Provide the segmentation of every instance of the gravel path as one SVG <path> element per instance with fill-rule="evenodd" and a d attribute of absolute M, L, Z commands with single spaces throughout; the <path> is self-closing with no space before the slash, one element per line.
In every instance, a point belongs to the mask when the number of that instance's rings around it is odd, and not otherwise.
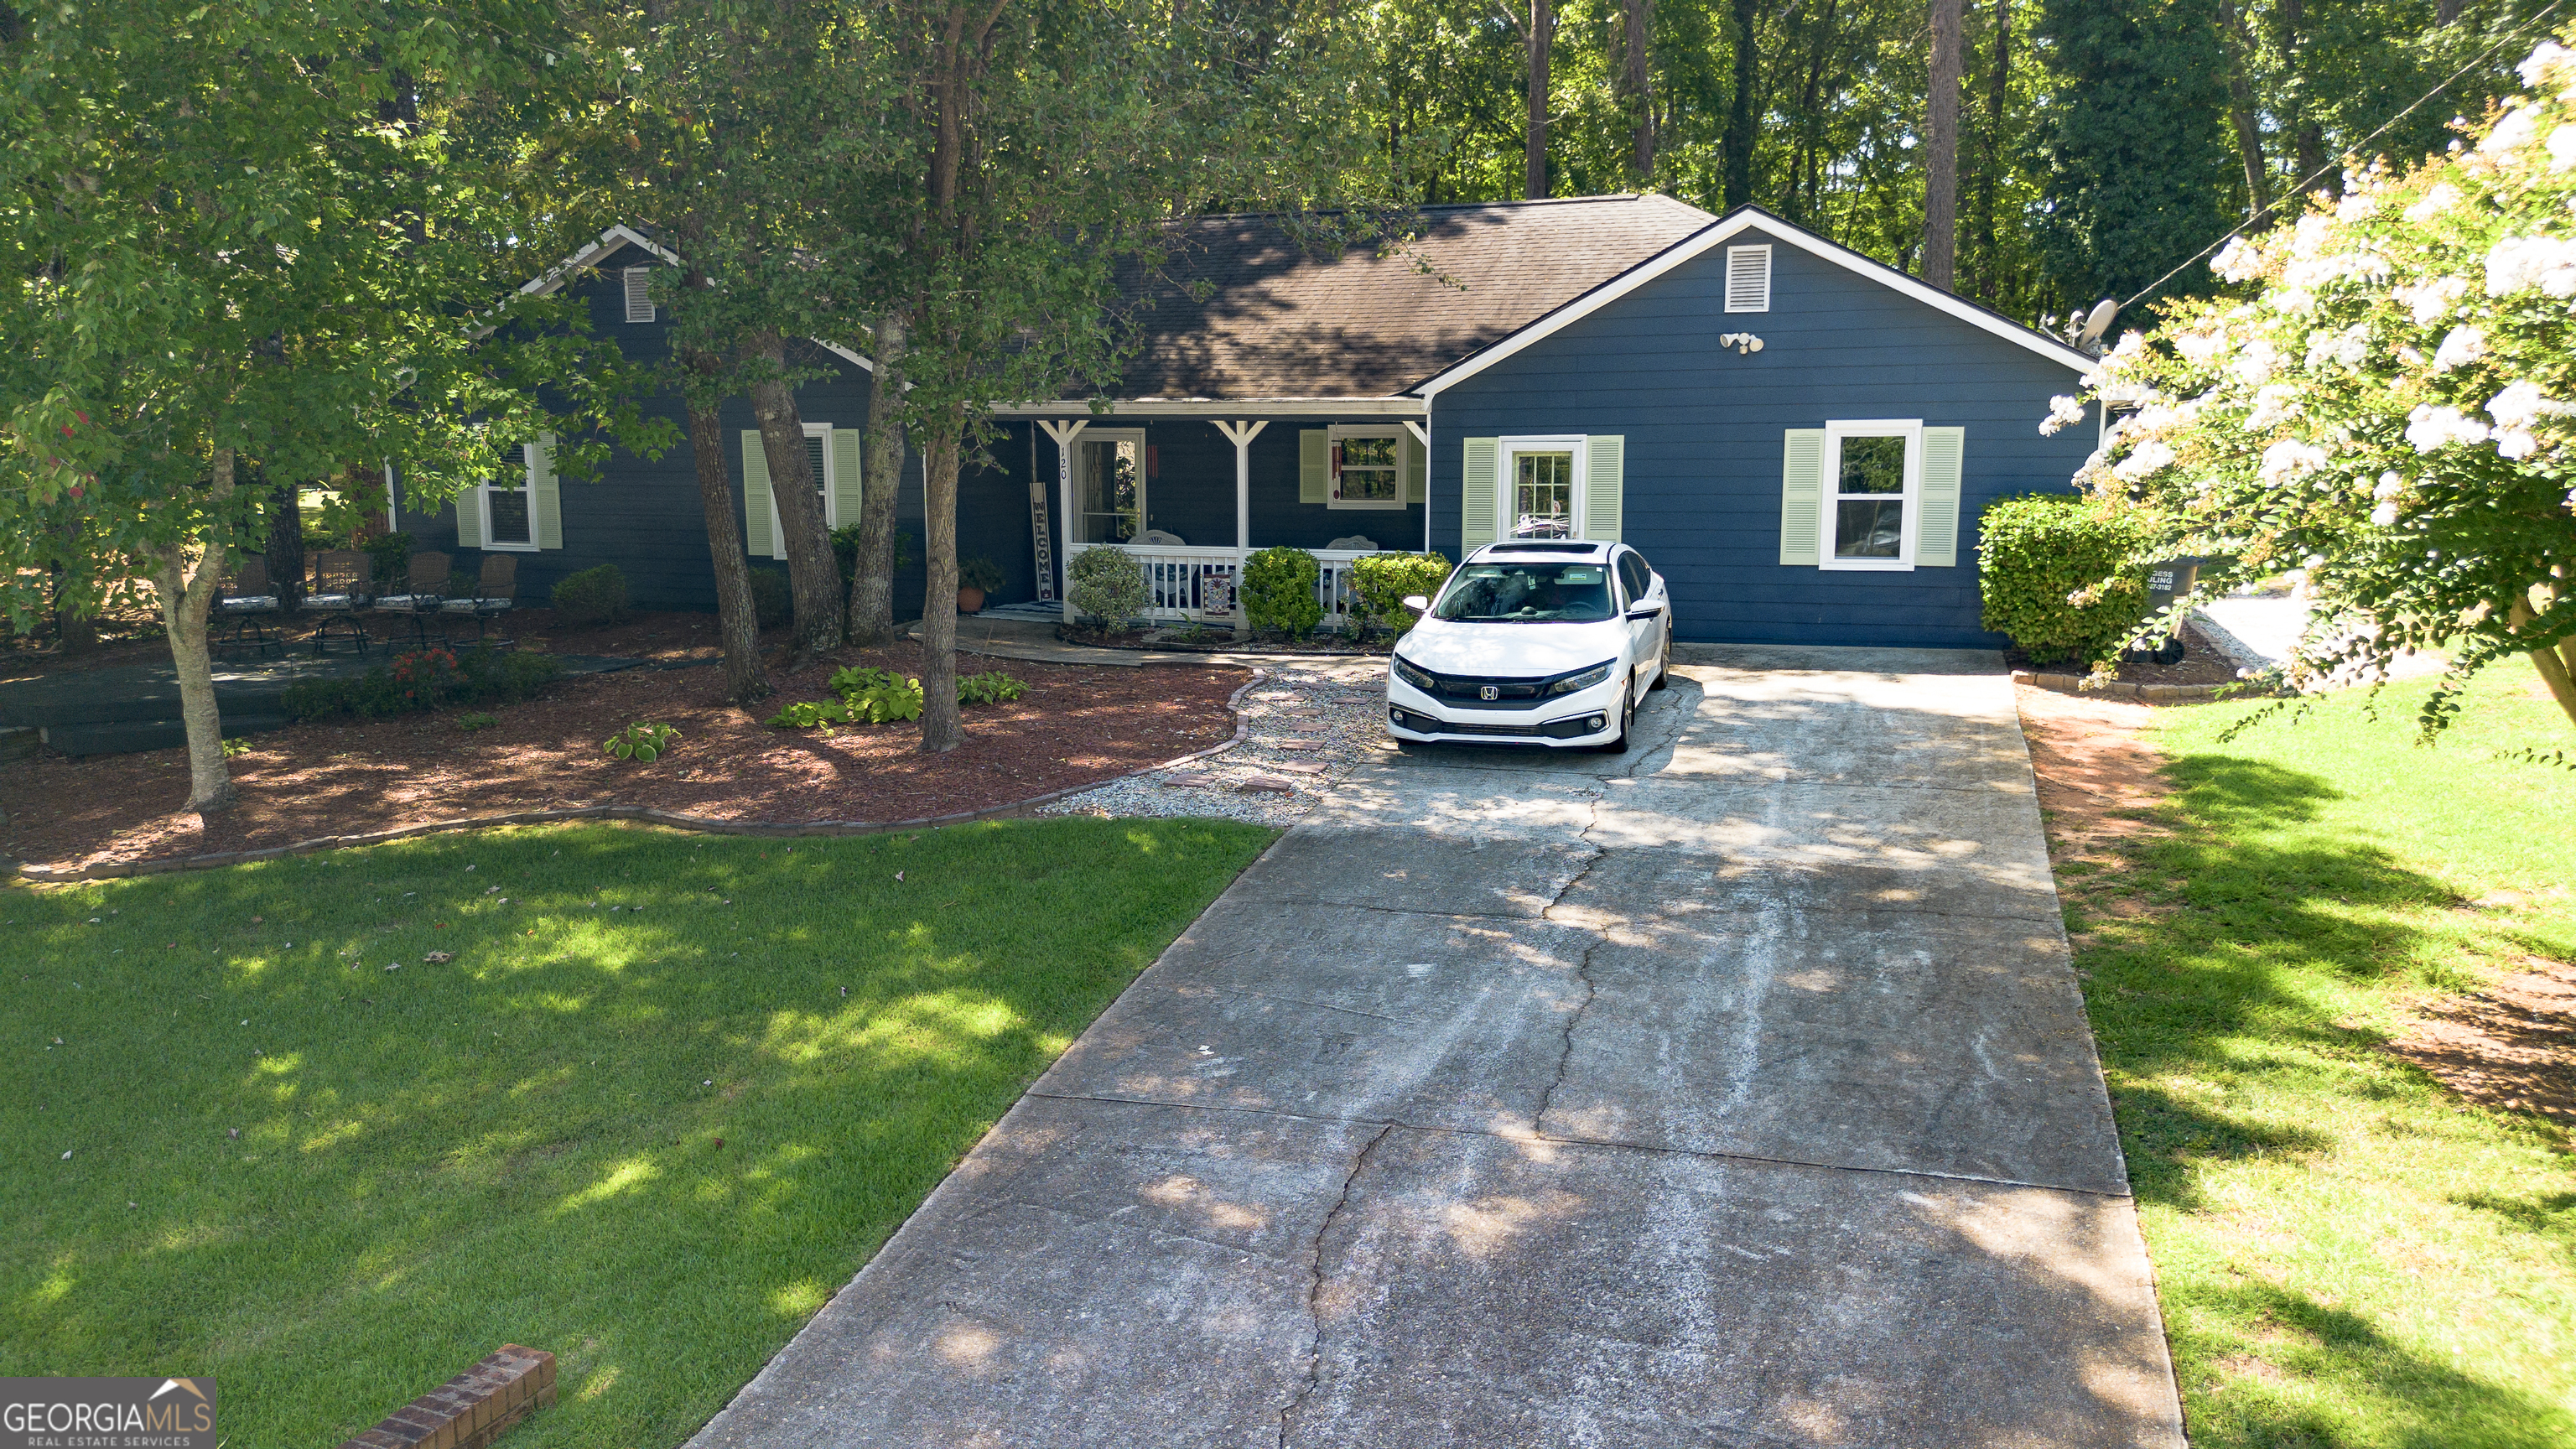
<path fill-rule="evenodd" d="M 1218 817 L 1286 827 L 1305 817 L 1326 790 L 1360 760 L 1391 747 L 1383 721 L 1385 663 L 1382 659 L 1305 661 L 1283 658 L 1266 665 L 1239 705 L 1246 737 L 1224 752 L 1123 779 L 1049 804 L 1042 813 L 1113 816 Z"/>

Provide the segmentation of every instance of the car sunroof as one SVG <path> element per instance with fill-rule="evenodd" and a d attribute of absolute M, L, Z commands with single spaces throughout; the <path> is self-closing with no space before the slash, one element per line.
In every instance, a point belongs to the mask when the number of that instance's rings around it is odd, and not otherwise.
<path fill-rule="evenodd" d="M 1526 543 L 1508 543 L 1497 545 L 1497 552 L 1530 553 L 1590 554 L 1598 551 L 1601 545 L 1597 543 L 1565 542 L 1530 542 Z"/>

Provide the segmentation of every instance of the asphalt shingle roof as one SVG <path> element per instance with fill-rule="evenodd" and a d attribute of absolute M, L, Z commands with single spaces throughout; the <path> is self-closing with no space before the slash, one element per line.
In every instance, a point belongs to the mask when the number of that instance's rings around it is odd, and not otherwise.
<path fill-rule="evenodd" d="M 1191 223 L 1159 274 L 1127 288 L 1142 343 L 1114 392 L 1122 398 L 1272 398 L 1385 396 L 1431 376 L 1707 226 L 1714 216 L 1666 196 L 1614 196 L 1423 207 L 1415 241 L 1384 256 L 1365 246 L 1318 258 L 1293 238 L 1275 215 L 1216 216 Z"/>

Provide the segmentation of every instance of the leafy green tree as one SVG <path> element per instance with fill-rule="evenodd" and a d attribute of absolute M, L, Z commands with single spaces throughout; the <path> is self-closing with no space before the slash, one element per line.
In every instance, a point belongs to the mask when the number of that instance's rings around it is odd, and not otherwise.
<path fill-rule="evenodd" d="M 2576 726 L 2576 354 L 2576 55 L 2550 42 L 2522 64 L 2529 88 L 2478 128 L 2474 145 L 2401 174 L 2374 170 L 2330 208 L 2320 199 L 2293 224 L 2222 252 L 2212 270 L 2246 297 L 2177 303 L 2152 333 L 2127 336 L 2103 363 L 2093 393 L 2137 406 L 2082 477 L 2106 503 L 2148 520 L 2169 549 L 2229 559 L 2203 590 L 2303 566 L 2322 622 L 2293 657 L 2294 683 L 2376 675 L 2405 650 L 2452 647 L 2450 669 L 2422 716 L 2427 738 L 2449 722 L 2468 676 L 2511 653 L 2525 654 Z M 2078 415 L 2072 398 L 2060 400 L 2053 422 Z"/>
<path fill-rule="evenodd" d="M 316 479 L 393 460 L 422 507 L 500 471 L 526 438 L 559 433 L 558 470 L 579 478 L 605 454 L 590 425 L 637 426 L 614 354 L 557 325 L 561 307 L 514 292 L 522 252 L 552 235 L 542 207 L 554 195 L 516 130 L 523 98 L 545 90 L 563 43 L 543 8 L 500 0 L 424 9 L 330 0 L 281 8 L 229 0 L 130 0 L 129 4 L 0 11 L 0 232 L 10 278 L 0 328 L 0 599 L 20 623 L 43 605 L 33 582 L 52 571 L 93 602 L 142 581 L 163 615 L 180 687 L 191 762 L 189 809 L 219 812 L 235 799 L 221 752 L 207 641 L 209 608 L 233 548 L 264 533 L 252 467 L 277 480 Z"/>

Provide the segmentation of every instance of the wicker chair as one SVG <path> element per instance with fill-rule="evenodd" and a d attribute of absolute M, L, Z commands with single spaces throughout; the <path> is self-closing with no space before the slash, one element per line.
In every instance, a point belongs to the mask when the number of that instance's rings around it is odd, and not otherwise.
<path fill-rule="evenodd" d="M 430 621 L 439 617 L 449 600 L 447 592 L 451 565 L 450 555 L 443 552 L 414 553 L 410 558 L 405 591 L 378 599 L 375 606 L 379 611 L 409 616 L 413 643 L 425 647 L 432 642 Z M 446 640 L 442 627 L 436 642 L 444 644 Z"/>
<path fill-rule="evenodd" d="M 332 550 L 322 552 L 316 560 L 313 590 L 307 594 L 302 608 L 321 617 L 313 637 L 316 655 L 327 653 L 333 638 L 346 638 L 357 654 L 366 654 L 370 638 L 358 614 L 369 606 L 372 598 L 368 556 L 360 550 Z"/>
<path fill-rule="evenodd" d="M 471 617 L 476 625 L 476 641 L 479 646 L 503 649 L 514 647 L 514 640 L 506 638 L 495 640 L 488 636 L 490 621 L 512 609 L 515 603 L 517 557 L 506 553 L 487 553 L 483 559 L 474 596 L 467 598 L 449 598 L 442 605 L 442 614 L 448 618 Z"/>
<path fill-rule="evenodd" d="M 210 646 L 217 652 L 283 652 L 284 642 L 271 621 L 281 612 L 281 604 L 269 580 L 264 556 L 242 555 L 215 601 L 215 617 L 228 622 L 228 629 L 211 637 Z"/>

